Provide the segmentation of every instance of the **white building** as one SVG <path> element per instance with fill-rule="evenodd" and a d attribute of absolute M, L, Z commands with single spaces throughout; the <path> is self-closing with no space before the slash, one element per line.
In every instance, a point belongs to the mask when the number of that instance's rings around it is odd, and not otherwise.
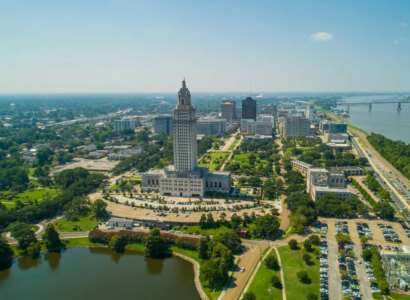
<path fill-rule="evenodd" d="M 114 130 L 118 132 L 118 131 L 122 131 L 129 128 L 134 130 L 136 126 L 136 124 L 135 120 L 127 119 L 122 119 L 120 120 L 115 120 L 114 123 Z"/>
<path fill-rule="evenodd" d="M 197 121 L 197 133 L 200 134 L 208 135 L 221 134 L 226 133 L 227 129 L 227 120 L 225 119 L 201 119 Z"/>
<path fill-rule="evenodd" d="M 274 116 L 262 115 L 256 118 L 256 121 L 252 119 L 242 119 L 241 122 L 241 132 L 251 134 L 268 136 L 272 136 L 272 133 L 274 125 Z"/>
<path fill-rule="evenodd" d="M 337 170 L 333 170 L 329 171 L 324 168 L 309 168 L 307 175 L 307 194 L 308 192 L 314 201 L 318 199 L 327 193 L 335 194 L 344 199 L 348 198 L 352 195 L 346 187 L 345 174 L 341 171 Z"/>
<path fill-rule="evenodd" d="M 288 136 L 296 138 L 300 136 L 312 136 L 311 131 L 310 125 L 311 125 L 310 121 L 308 118 L 297 116 L 286 116 L 284 118 L 280 128 L 281 130 L 281 135 L 284 137 L 288 137 Z"/>
<path fill-rule="evenodd" d="M 174 110 L 173 129 L 173 137 L 174 165 L 164 169 L 150 170 L 142 175 L 142 189 L 145 191 L 152 190 L 159 191 L 162 195 L 186 197 L 202 197 L 207 192 L 211 191 L 225 193 L 229 193 L 231 186 L 231 176 L 230 172 L 209 172 L 209 168 L 197 166 L 197 121 L 194 108 L 191 103 L 191 96 L 184 79 L 181 89 L 178 94 L 178 103 Z"/>

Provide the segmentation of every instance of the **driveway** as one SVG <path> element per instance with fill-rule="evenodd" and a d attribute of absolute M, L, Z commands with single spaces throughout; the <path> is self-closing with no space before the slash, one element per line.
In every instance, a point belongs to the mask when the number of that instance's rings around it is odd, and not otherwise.
<path fill-rule="evenodd" d="M 343 296 L 342 293 L 340 275 L 339 277 L 338 255 L 337 256 L 338 251 L 338 247 L 335 238 L 335 222 L 329 221 L 331 222 L 327 222 L 328 226 L 328 232 L 327 236 L 328 246 L 328 261 L 329 265 L 328 272 L 329 296 L 329 300 L 342 300 Z"/>

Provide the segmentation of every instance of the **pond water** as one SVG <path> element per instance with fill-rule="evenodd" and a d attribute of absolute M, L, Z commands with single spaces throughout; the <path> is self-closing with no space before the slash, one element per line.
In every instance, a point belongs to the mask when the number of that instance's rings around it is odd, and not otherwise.
<path fill-rule="evenodd" d="M 172 257 L 161 260 L 145 258 L 141 253 L 128 251 L 123 254 L 118 254 L 107 248 L 71 248 L 61 253 L 47 253 L 36 259 L 25 257 L 15 260 L 11 268 L 0 271 L 0 299 L 15 300 L 28 299 L 32 300 L 57 299 L 61 300 L 70 299 L 151 299 L 155 300 L 170 299 L 200 299 L 194 283 L 194 273 L 192 264 L 180 258 Z"/>

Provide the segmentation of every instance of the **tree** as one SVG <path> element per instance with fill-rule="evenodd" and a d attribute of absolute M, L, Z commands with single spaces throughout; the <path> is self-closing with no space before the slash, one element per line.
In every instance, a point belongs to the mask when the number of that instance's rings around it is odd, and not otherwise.
<path fill-rule="evenodd" d="M 10 266 L 13 256 L 13 252 L 11 248 L 5 239 L 1 236 L 0 237 L 0 269 Z"/>
<path fill-rule="evenodd" d="M 39 148 L 36 154 L 38 161 L 39 165 L 41 166 L 46 164 L 50 164 L 52 160 L 52 155 L 53 157 L 54 153 L 51 149 L 47 148 Z"/>
<path fill-rule="evenodd" d="M 303 244 L 304 247 L 306 251 L 312 251 L 312 244 L 310 240 L 308 239 L 304 241 Z"/>
<path fill-rule="evenodd" d="M 318 296 L 315 294 L 310 292 L 310 293 L 307 294 L 306 299 L 309 300 L 318 300 Z"/>
<path fill-rule="evenodd" d="M 372 252 L 370 248 L 367 248 L 363 250 L 362 253 L 362 257 L 364 260 L 369 262 L 370 261 L 371 261 L 373 253 Z"/>
<path fill-rule="evenodd" d="M 110 247 L 111 248 L 115 250 L 117 252 L 123 252 L 125 248 L 125 242 L 123 238 L 123 237 L 117 235 L 113 235 L 115 236 L 112 236 L 109 243 Z"/>
<path fill-rule="evenodd" d="M 45 244 L 48 250 L 56 250 L 61 248 L 62 244 L 57 231 L 56 231 L 54 226 L 51 223 L 47 225 L 45 232 L 43 235 L 43 241 Z"/>
<path fill-rule="evenodd" d="M 251 234 L 256 238 L 268 238 L 272 236 L 276 233 L 279 228 L 279 222 L 277 218 L 277 217 L 270 215 L 265 215 L 259 218 L 258 218 L 254 221 L 254 225 L 251 230 Z"/>
<path fill-rule="evenodd" d="M 279 264 L 276 258 L 273 254 L 270 254 L 265 260 L 265 264 L 268 269 L 277 270 L 279 270 Z"/>
<path fill-rule="evenodd" d="M 237 230 L 235 229 L 239 228 L 240 224 L 242 220 L 240 216 L 238 216 L 235 212 L 231 217 L 230 225 L 232 229 Z"/>
<path fill-rule="evenodd" d="M 94 201 L 94 202 L 92 205 L 92 210 L 96 218 L 100 220 L 103 220 L 107 218 L 108 214 L 106 209 L 107 205 L 108 204 L 103 201 L 104 200 L 98 199 Z"/>
<path fill-rule="evenodd" d="M 290 249 L 295 250 L 299 249 L 298 248 L 297 241 L 295 239 L 291 239 L 288 243 L 288 244 L 290 248 Z"/>
<path fill-rule="evenodd" d="M 315 235 L 311 235 L 309 238 L 309 239 L 313 245 L 319 246 L 318 245 L 320 244 L 320 240 L 319 236 Z"/>
<path fill-rule="evenodd" d="M 282 289 L 282 284 L 279 277 L 275 275 L 273 275 L 271 279 L 271 282 L 272 286 L 278 289 Z"/>
<path fill-rule="evenodd" d="M 250 292 L 246 292 L 242 299 L 245 300 L 255 300 L 257 299 L 254 293 Z"/>
<path fill-rule="evenodd" d="M 234 253 L 237 254 L 241 252 L 242 248 L 242 244 L 240 239 L 236 233 L 234 232 L 225 232 L 219 234 L 215 236 L 214 237 L 212 241 L 214 243 L 220 243 L 224 245 Z"/>
<path fill-rule="evenodd" d="M 155 258 L 160 258 L 164 256 L 166 250 L 166 246 L 161 237 L 159 228 L 153 228 L 149 233 L 146 239 L 145 245 L 146 247 L 145 251 L 145 255 L 146 257 Z"/>
<path fill-rule="evenodd" d="M 208 247 L 210 239 L 209 236 L 205 236 L 207 237 L 201 237 L 199 241 L 198 251 L 199 255 L 199 258 L 205 260 L 209 258 L 208 255 Z"/>
<path fill-rule="evenodd" d="M 300 270 L 302 271 L 297 272 L 297 276 L 300 282 L 306 284 L 310 283 L 311 282 L 307 272 L 304 270 Z"/>
<path fill-rule="evenodd" d="M 19 249 L 26 250 L 30 243 L 35 243 L 38 241 L 37 240 L 33 232 L 30 228 L 24 228 L 15 233 L 14 236 L 18 242 L 18 245 Z"/>
<path fill-rule="evenodd" d="M 212 213 L 208 213 L 207 218 L 206 225 L 207 223 L 207 228 L 213 228 L 215 226 L 215 222 L 213 218 Z"/>
<path fill-rule="evenodd" d="M 199 225 L 200 223 L 200 228 L 203 229 L 207 228 L 207 219 L 205 214 L 202 214 L 200 218 Z"/>
<path fill-rule="evenodd" d="M 309 265 L 311 262 L 311 257 L 308 253 L 304 253 L 302 257 L 304 262 L 305 262 L 306 265 Z"/>
<path fill-rule="evenodd" d="M 38 242 L 32 242 L 27 246 L 26 250 L 27 254 L 31 256 L 32 258 L 36 258 L 39 257 L 41 250 L 41 243 L 37 241 Z"/>

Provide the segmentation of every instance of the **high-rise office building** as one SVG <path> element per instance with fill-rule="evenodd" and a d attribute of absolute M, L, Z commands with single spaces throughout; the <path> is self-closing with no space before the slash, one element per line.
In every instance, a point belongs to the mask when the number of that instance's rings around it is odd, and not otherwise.
<path fill-rule="evenodd" d="M 126 119 L 122 119 L 120 120 L 114 120 L 114 130 L 118 132 L 118 131 L 122 131 L 126 129 L 132 129 L 134 130 L 136 126 L 136 124 L 135 120 Z"/>
<path fill-rule="evenodd" d="M 173 131 L 173 117 L 170 115 L 162 115 L 154 118 L 154 132 L 157 134 L 163 133 L 168 136 L 172 135 Z"/>
<path fill-rule="evenodd" d="M 225 102 L 224 100 L 221 106 L 222 118 L 227 120 L 227 122 L 231 123 L 232 121 L 236 119 L 236 101 L 232 100 L 226 100 Z"/>
<path fill-rule="evenodd" d="M 251 119 L 256 120 L 256 100 L 254 100 L 250 97 L 248 97 L 244 100 L 242 100 L 242 119 Z"/>
<path fill-rule="evenodd" d="M 296 116 L 287 116 L 286 118 L 285 116 L 283 123 L 281 124 L 282 128 L 281 127 L 282 136 L 286 137 L 288 136 L 292 137 L 305 136 L 311 136 L 310 127 L 310 120 L 304 117 Z"/>

